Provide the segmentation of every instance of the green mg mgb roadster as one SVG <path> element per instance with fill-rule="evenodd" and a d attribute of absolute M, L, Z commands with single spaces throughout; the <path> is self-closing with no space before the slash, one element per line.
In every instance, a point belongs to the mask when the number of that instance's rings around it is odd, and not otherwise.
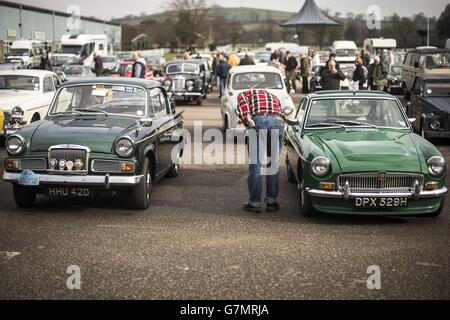
<path fill-rule="evenodd" d="M 286 133 L 287 157 L 287 172 L 289 181 L 297 184 L 299 192 L 300 213 L 308 217 L 319 212 L 331 214 L 386 215 L 410 215 L 439 216 L 444 206 L 444 199 L 447 189 L 445 185 L 446 177 L 446 161 L 438 149 L 423 138 L 413 133 L 411 123 L 412 119 L 408 119 L 400 102 L 397 98 L 381 92 L 365 92 L 329 91 L 307 96 L 302 100 L 297 115 L 298 124 L 288 126 Z"/>
<path fill-rule="evenodd" d="M 43 120 L 30 124 L 7 138 L 6 145 L 8 156 L 5 160 L 4 180 L 12 183 L 14 198 L 18 206 L 27 207 L 35 205 L 36 194 L 45 194 L 56 197 L 96 197 L 101 195 L 121 193 L 136 209 L 146 209 L 149 205 L 152 183 L 165 176 L 178 176 L 180 166 L 183 118 L 181 114 L 176 114 L 168 99 L 166 91 L 159 83 L 138 79 L 97 78 L 67 82 L 57 91 L 46 117 Z"/>

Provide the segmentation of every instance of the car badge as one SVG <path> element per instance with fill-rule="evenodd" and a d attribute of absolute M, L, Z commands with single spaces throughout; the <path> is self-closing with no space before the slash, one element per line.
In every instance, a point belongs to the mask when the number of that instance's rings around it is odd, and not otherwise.
<path fill-rule="evenodd" d="M 58 161 L 56 159 L 52 158 L 49 162 L 50 168 L 54 170 L 58 164 Z"/>
<path fill-rule="evenodd" d="M 384 181 L 386 178 L 386 172 L 379 172 L 378 175 L 378 180 L 380 181 Z"/>
<path fill-rule="evenodd" d="M 59 168 L 60 170 L 64 170 L 66 166 L 66 161 L 63 159 L 59 161 Z"/>
<path fill-rule="evenodd" d="M 67 161 L 66 166 L 69 171 L 70 171 L 72 170 L 74 166 L 74 162 L 72 161 Z"/>

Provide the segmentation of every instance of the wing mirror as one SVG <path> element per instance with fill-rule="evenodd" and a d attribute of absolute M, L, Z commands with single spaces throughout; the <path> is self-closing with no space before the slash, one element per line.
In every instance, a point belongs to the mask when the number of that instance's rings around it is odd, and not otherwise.
<path fill-rule="evenodd" d="M 144 118 L 139 120 L 139 124 L 141 127 L 145 127 L 148 128 L 152 126 L 153 124 L 153 119 L 149 118 Z"/>
<path fill-rule="evenodd" d="M 57 76 L 61 82 L 62 83 L 67 82 L 68 80 L 65 73 L 63 71 L 59 71 L 55 74 L 57 74 Z"/>
<path fill-rule="evenodd" d="M 285 115 L 289 116 L 293 114 L 295 110 L 293 107 L 288 106 L 287 108 L 286 106 L 283 110 L 285 114 Z"/>
<path fill-rule="evenodd" d="M 416 122 L 416 118 L 410 118 L 408 119 L 411 124 L 415 122 Z"/>

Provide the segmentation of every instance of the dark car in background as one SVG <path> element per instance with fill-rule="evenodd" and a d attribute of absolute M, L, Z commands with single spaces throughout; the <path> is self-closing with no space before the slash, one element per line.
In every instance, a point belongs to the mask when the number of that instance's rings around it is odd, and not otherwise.
<path fill-rule="evenodd" d="M 79 60 L 74 54 L 53 54 L 50 59 L 50 62 L 52 67 L 52 71 L 57 72 L 61 70 L 65 65 L 68 65 L 77 64 Z"/>
<path fill-rule="evenodd" d="M 396 95 L 403 95 L 404 93 L 404 89 L 402 75 L 402 65 L 391 65 L 388 72 L 387 82 L 386 84 L 385 91 L 391 94 Z"/>
<path fill-rule="evenodd" d="M 86 78 L 96 77 L 96 75 L 89 69 L 91 68 L 81 65 L 66 65 L 66 66 L 59 70 L 64 74 L 66 80 L 74 80 Z"/>
<path fill-rule="evenodd" d="M 413 125 L 423 138 L 450 138 L 450 74 L 418 74 L 416 78 L 411 94 L 411 98 L 406 108 L 408 117 L 415 119 Z"/>
<path fill-rule="evenodd" d="M 168 63 L 165 70 L 166 78 L 163 85 L 172 93 L 176 102 L 195 102 L 198 106 L 202 106 L 202 99 L 207 99 L 208 86 L 205 65 L 205 61 L 200 59 L 194 59 L 190 60 L 175 60 Z"/>

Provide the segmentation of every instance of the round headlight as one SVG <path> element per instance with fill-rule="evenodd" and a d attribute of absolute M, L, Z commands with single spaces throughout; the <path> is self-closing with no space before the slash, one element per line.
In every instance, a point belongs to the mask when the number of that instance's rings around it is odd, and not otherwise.
<path fill-rule="evenodd" d="M 188 91 L 192 91 L 194 88 L 194 82 L 190 80 L 186 82 L 186 87 Z"/>
<path fill-rule="evenodd" d="M 133 152 L 133 145 L 132 141 L 127 138 L 121 138 L 121 139 L 117 141 L 115 149 L 117 154 L 121 157 L 129 157 Z"/>
<path fill-rule="evenodd" d="M 446 162 L 444 158 L 437 156 L 430 158 L 427 163 L 428 165 L 428 169 L 429 173 L 433 176 L 440 176 L 444 173 L 446 165 Z"/>
<path fill-rule="evenodd" d="M 13 108 L 11 112 L 12 115 L 16 115 L 23 116 L 24 114 L 24 113 L 23 109 L 18 106 L 17 106 Z"/>
<path fill-rule="evenodd" d="M 12 135 L 7 139 L 6 146 L 8 152 L 13 155 L 17 155 L 21 153 L 24 149 L 25 148 L 25 144 L 23 139 L 21 136 L 17 135 Z"/>
<path fill-rule="evenodd" d="M 325 176 L 329 171 L 330 167 L 330 160 L 324 157 L 320 156 L 321 157 L 316 157 L 311 163 L 311 169 L 312 173 L 316 176 L 321 177 Z"/>
<path fill-rule="evenodd" d="M 439 129 L 441 125 L 439 120 L 433 120 L 430 125 L 430 126 L 433 130 L 437 130 Z"/>

